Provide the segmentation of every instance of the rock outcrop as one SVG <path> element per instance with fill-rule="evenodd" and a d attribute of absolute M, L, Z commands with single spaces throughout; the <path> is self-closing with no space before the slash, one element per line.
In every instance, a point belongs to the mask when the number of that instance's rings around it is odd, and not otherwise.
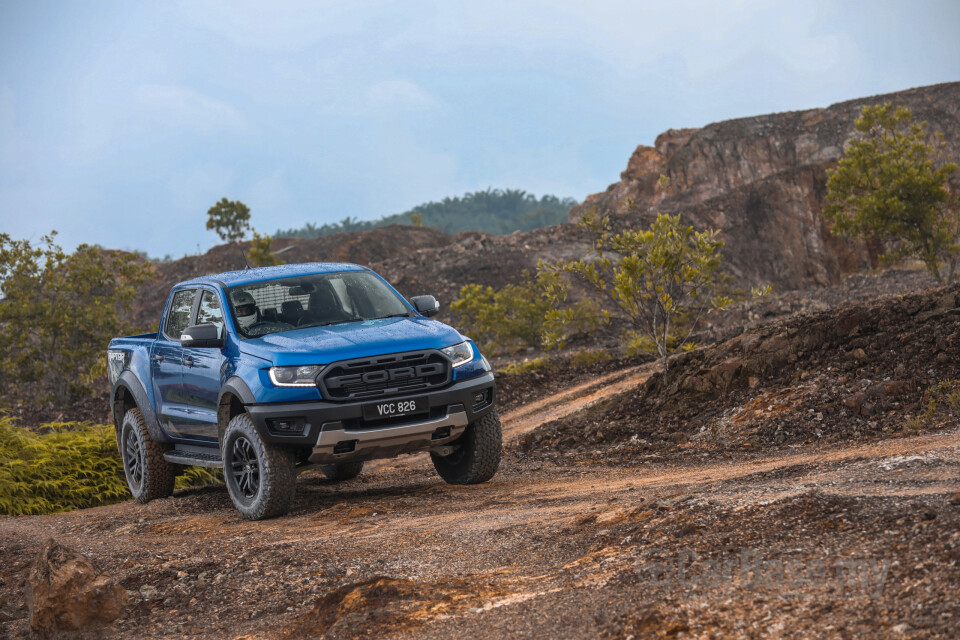
<path fill-rule="evenodd" d="M 948 83 L 840 103 L 827 108 L 743 118 L 709 125 L 699 129 L 670 130 L 657 137 L 653 147 L 640 145 L 631 157 L 618 182 L 591 196 L 570 212 L 571 223 L 592 208 L 602 214 L 616 216 L 619 226 L 648 225 L 658 212 L 679 214 L 692 225 L 722 229 L 727 269 L 742 282 L 773 282 L 786 289 L 836 282 L 844 272 L 869 265 L 878 248 L 858 245 L 831 237 L 822 215 L 827 170 L 841 157 L 843 147 L 854 133 L 854 122 L 865 105 L 888 102 L 911 109 L 915 118 L 929 122 L 931 130 L 944 133 L 950 155 L 960 157 L 960 83 Z M 662 174 L 670 179 L 664 186 L 659 183 Z"/>
<path fill-rule="evenodd" d="M 89 560 L 81 554 L 50 539 L 44 545 L 31 568 L 27 582 L 26 600 L 30 615 L 31 629 L 41 637 L 47 637 L 61 630 L 76 630 L 113 621 L 121 614 L 126 603 L 126 591 L 109 576 L 103 573 Z"/>

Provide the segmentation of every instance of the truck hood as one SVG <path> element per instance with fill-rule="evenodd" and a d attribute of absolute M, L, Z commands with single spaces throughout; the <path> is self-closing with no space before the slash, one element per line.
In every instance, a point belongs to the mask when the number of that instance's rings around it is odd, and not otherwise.
<path fill-rule="evenodd" d="M 442 323 L 421 317 L 390 318 L 302 329 L 283 332 L 243 341 L 239 347 L 242 352 L 269 361 L 277 366 L 309 364 L 326 364 L 337 361 L 393 353 L 433 348 L 438 349 L 466 340 L 458 331 Z"/>

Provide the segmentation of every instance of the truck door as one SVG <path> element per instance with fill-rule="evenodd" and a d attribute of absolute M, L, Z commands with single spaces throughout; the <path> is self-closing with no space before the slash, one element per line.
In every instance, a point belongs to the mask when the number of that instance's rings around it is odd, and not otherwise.
<path fill-rule="evenodd" d="M 151 369 L 157 413 L 165 430 L 172 436 L 182 437 L 181 429 L 184 404 L 182 390 L 183 366 L 183 349 L 179 341 L 180 334 L 189 324 L 197 289 L 184 289 L 174 293 L 162 327 L 151 353 Z"/>
<path fill-rule="evenodd" d="M 180 428 L 184 437 L 200 439 L 217 440 L 217 404 L 222 383 L 222 367 L 225 360 L 221 350 L 217 348 L 184 348 L 183 353 L 183 398 L 188 406 L 184 407 L 183 422 Z M 221 338 L 225 329 L 222 310 L 217 294 L 213 290 L 201 289 L 195 324 L 212 324 L 217 325 Z"/>

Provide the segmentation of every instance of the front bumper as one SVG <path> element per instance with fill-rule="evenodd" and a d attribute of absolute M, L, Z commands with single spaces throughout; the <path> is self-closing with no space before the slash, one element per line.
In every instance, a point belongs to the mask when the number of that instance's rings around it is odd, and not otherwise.
<path fill-rule="evenodd" d="M 426 397 L 428 404 L 429 414 L 371 423 L 363 419 L 362 405 L 375 401 L 344 403 L 321 401 L 290 403 L 249 404 L 244 407 L 264 440 L 273 443 L 312 448 L 311 462 L 321 464 L 388 457 L 406 452 L 440 446 L 459 437 L 467 425 L 478 420 L 495 407 L 494 374 L 488 372 L 436 391 L 388 399 L 397 402 L 407 397 Z M 276 426 L 282 422 L 302 424 L 303 429 L 294 434 L 282 433 Z M 475 400 L 479 394 L 485 394 L 485 401 L 479 404 Z"/>
<path fill-rule="evenodd" d="M 347 429 L 340 423 L 328 423 L 321 432 L 309 458 L 310 463 L 323 464 L 393 457 L 400 454 L 443 446 L 461 436 L 469 422 L 462 405 L 451 405 L 446 416 L 408 424 L 374 429 Z"/>

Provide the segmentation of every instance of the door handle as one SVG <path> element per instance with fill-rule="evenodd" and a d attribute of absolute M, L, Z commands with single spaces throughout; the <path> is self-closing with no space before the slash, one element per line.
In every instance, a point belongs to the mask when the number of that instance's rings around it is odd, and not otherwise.
<path fill-rule="evenodd" d="M 157 353 L 153 355 L 153 360 L 157 362 L 161 362 L 165 359 L 164 358 L 163 354 L 159 353 Z"/>
<path fill-rule="evenodd" d="M 183 363 L 187 366 L 191 367 L 194 365 L 194 361 L 192 357 L 189 356 L 184 359 Z"/>

